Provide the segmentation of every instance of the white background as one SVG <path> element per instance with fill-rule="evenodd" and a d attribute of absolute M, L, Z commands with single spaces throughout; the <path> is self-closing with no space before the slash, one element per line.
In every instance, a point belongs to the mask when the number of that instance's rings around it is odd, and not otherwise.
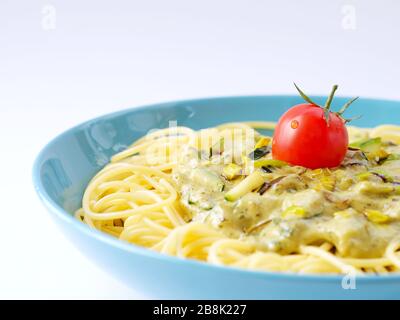
<path fill-rule="evenodd" d="M 35 155 L 48 140 L 69 127 L 96 116 L 127 107 L 168 100 L 209 96 L 250 94 L 293 93 L 292 81 L 296 81 L 310 94 L 326 94 L 334 82 L 340 85 L 339 94 L 400 99 L 399 66 L 400 1 L 334 0 L 271 1 L 251 0 L 217 0 L 76 1 L 0 0 L 0 186 L 1 190 L 0 259 L 0 298 L 145 298 L 142 294 L 126 287 L 98 268 L 79 253 L 59 232 L 37 199 L 31 183 L 31 169 Z"/>

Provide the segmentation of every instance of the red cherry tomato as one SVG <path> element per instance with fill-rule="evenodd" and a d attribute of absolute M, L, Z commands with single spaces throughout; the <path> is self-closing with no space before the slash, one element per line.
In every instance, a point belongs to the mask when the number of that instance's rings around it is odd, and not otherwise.
<path fill-rule="evenodd" d="M 339 166 L 342 162 L 346 154 L 348 147 L 348 134 L 346 126 L 346 122 L 342 117 L 335 113 L 329 112 L 329 122 L 325 117 L 325 109 L 313 104 L 306 103 L 297 105 L 288 110 L 280 119 L 275 130 L 272 147 L 272 152 L 273 158 L 287 162 L 293 165 L 298 165 L 312 169 L 321 168 L 330 168 Z"/>

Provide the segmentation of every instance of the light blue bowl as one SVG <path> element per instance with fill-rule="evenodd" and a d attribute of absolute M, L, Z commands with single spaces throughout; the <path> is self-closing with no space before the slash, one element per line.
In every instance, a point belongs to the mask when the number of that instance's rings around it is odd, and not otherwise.
<path fill-rule="evenodd" d="M 101 117 L 71 129 L 56 138 L 45 147 L 36 160 L 33 171 L 34 185 L 42 201 L 62 230 L 80 250 L 109 272 L 133 288 L 142 292 L 148 297 L 176 299 L 373 299 L 400 299 L 400 275 L 357 277 L 356 282 L 356 289 L 342 289 L 342 276 L 300 275 L 249 271 L 231 268 L 215 266 L 209 264 L 162 255 L 137 246 L 125 243 L 92 229 L 74 219 L 72 213 L 79 208 L 84 189 L 91 177 L 103 167 L 111 156 L 140 137 L 146 134 L 149 129 L 167 127 L 170 121 L 178 120 L 178 124 L 196 129 L 213 126 L 225 122 L 259 120 L 278 120 L 280 115 L 291 106 L 303 102 L 298 96 L 248 96 L 204 99 L 174 102 L 154 105 L 123 111 Z M 368 99 L 360 99 L 348 112 L 349 117 L 363 113 L 364 117 L 353 124 L 362 126 L 373 126 L 385 123 L 400 124 L 400 102 Z M 344 104 L 347 98 L 336 98 L 334 102 L 336 108 Z M 324 97 L 313 97 L 323 104 Z"/>

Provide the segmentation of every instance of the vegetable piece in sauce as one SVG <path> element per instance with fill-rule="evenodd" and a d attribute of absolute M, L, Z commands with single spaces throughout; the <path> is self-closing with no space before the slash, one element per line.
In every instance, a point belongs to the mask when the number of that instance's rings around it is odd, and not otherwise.
<path fill-rule="evenodd" d="M 228 201 L 235 201 L 245 194 L 249 193 L 258 188 L 264 183 L 264 179 L 260 172 L 258 171 L 254 171 L 253 173 L 248 176 L 242 181 L 238 184 L 235 187 L 225 194 L 225 199 Z"/>
<path fill-rule="evenodd" d="M 355 210 L 353 209 L 348 209 L 346 210 L 338 211 L 334 213 L 334 217 L 349 218 L 353 215 L 355 214 Z"/>
<path fill-rule="evenodd" d="M 364 152 L 375 152 L 379 150 L 381 148 L 382 142 L 381 138 L 374 138 L 372 139 L 365 139 L 351 143 L 350 146 L 350 147 L 359 149 L 363 151 Z"/>
<path fill-rule="evenodd" d="M 354 191 L 357 192 L 367 195 L 371 194 L 376 195 L 388 195 L 395 192 L 395 187 L 391 185 L 381 183 L 377 183 L 368 181 L 362 181 L 356 185 Z"/>
<path fill-rule="evenodd" d="M 372 222 L 377 223 L 379 224 L 388 222 L 391 219 L 387 215 L 377 210 L 366 210 L 365 215 L 366 213 L 367 218 Z"/>
<path fill-rule="evenodd" d="M 263 137 L 256 143 L 255 148 L 256 149 L 263 147 L 268 146 L 271 140 L 269 137 Z"/>
<path fill-rule="evenodd" d="M 228 180 L 232 180 L 240 175 L 242 170 L 241 166 L 237 165 L 238 164 L 230 163 L 232 164 L 227 164 L 223 169 L 223 176 Z"/>
<path fill-rule="evenodd" d="M 372 173 L 370 172 L 363 172 L 358 174 L 356 175 L 358 176 L 356 176 L 359 181 L 368 181 L 372 175 Z"/>
<path fill-rule="evenodd" d="M 379 160 L 385 159 L 390 155 L 383 149 L 382 144 L 382 140 L 379 136 L 378 138 L 374 138 L 360 141 L 352 143 L 351 146 L 354 147 L 358 148 L 367 154 L 367 158 L 370 160 L 375 160 L 376 158 L 379 162 Z"/>
<path fill-rule="evenodd" d="M 204 168 L 195 168 L 191 173 L 191 178 L 193 182 L 212 191 L 213 192 L 218 192 L 223 191 L 224 187 L 224 184 L 222 180 L 217 173 L 214 172 Z"/>
<path fill-rule="evenodd" d="M 257 160 L 265 156 L 270 153 L 270 150 L 268 146 L 265 146 L 258 148 L 251 152 L 248 157 L 253 160 Z"/>
<path fill-rule="evenodd" d="M 376 170 L 372 171 L 372 174 L 380 178 L 383 182 L 387 183 L 388 182 L 393 182 L 394 180 L 394 178 L 386 172 L 381 170 Z"/>
<path fill-rule="evenodd" d="M 336 183 L 336 179 L 335 177 L 329 169 L 316 169 L 312 171 L 311 176 L 315 183 L 313 186 L 313 189 L 319 191 L 323 190 L 332 191 L 334 190 Z"/>
<path fill-rule="evenodd" d="M 278 168 L 289 165 L 286 162 L 278 160 L 272 159 L 262 159 L 254 161 L 254 165 L 256 168 L 265 167 L 274 167 Z"/>
<path fill-rule="evenodd" d="M 400 160 L 400 154 L 391 154 L 387 157 L 386 161 L 389 161 Z"/>
<path fill-rule="evenodd" d="M 307 212 L 303 207 L 297 206 L 292 206 L 288 208 L 282 213 L 282 217 L 285 218 L 289 218 L 293 217 L 298 218 L 302 218 L 306 217 L 307 213 Z"/>
<path fill-rule="evenodd" d="M 267 191 L 275 184 L 280 182 L 286 176 L 281 176 L 269 182 L 267 182 L 263 183 L 263 184 L 258 191 L 259 194 L 262 195 Z"/>

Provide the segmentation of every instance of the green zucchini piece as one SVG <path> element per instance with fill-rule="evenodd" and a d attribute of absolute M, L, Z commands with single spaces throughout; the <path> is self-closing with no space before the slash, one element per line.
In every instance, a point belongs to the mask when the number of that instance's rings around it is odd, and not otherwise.
<path fill-rule="evenodd" d="M 219 192 L 223 191 L 224 187 L 225 186 L 223 181 L 220 176 L 216 173 L 210 170 L 203 168 L 197 168 L 192 171 L 191 175 L 191 179 L 192 179 L 194 183 L 198 184 L 206 189 L 211 191 L 214 192 Z"/>
<path fill-rule="evenodd" d="M 260 172 L 259 171 L 255 171 L 247 177 L 238 184 L 228 192 L 225 195 L 225 199 L 228 201 L 235 201 L 244 195 L 251 192 L 259 187 L 264 183 L 264 179 Z"/>
<path fill-rule="evenodd" d="M 355 142 L 349 145 L 352 148 L 357 148 L 362 150 L 363 152 L 374 153 L 378 152 L 382 146 L 382 141 L 380 137 L 377 138 L 367 139 L 366 139 Z"/>
<path fill-rule="evenodd" d="M 241 174 L 242 168 L 242 167 L 236 164 L 232 163 L 231 164 L 227 164 L 223 169 L 223 175 L 227 180 L 231 180 L 235 178 Z"/>
<path fill-rule="evenodd" d="M 261 159 L 254 161 L 254 165 L 256 168 L 265 167 L 276 167 L 278 168 L 289 165 L 285 162 L 280 160 L 272 159 Z"/>
<path fill-rule="evenodd" d="M 389 155 L 386 160 L 387 161 L 389 161 L 400 160 L 400 154 L 389 154 Z"/>

